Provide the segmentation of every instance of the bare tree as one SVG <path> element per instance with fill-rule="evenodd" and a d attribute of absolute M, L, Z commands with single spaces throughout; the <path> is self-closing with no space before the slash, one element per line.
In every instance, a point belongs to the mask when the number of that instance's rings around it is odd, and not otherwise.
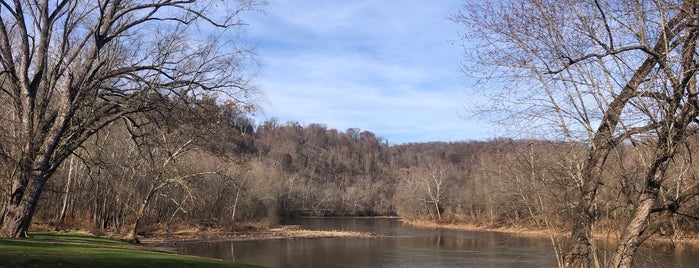
<path fill-rule="evenodd" d="M 178 160 L 187 152 L 195 149 L 192 145 L 194 139 L 187 139 L 180 144 L 178 141 L 172 141 L 170 135 L 163 133 L 155 133 L 153 138 L 155 144 L 142 143 L 134 140 L 143 159 L 147 162 L 146 167 L 147 179 L 150 180 L 148 189 L 137 208 L 134 222 L 125 240 L 133 242 L 139 243 L 137 236 L 142 220 L 146 214 L 146 209 L 148 208 L 156 194 L 165 187 L 176 184 L 181 185 L 186 185 L 186 179 L 201 174 L 181 174 L 175 166 Z"/>
<path fill-rule="evenodd" d="M 442 222 L 442 216 L 444 209 L 444 204 L 447 197 L 447 187 L 450 179 L 447 166 L 436 161 L 422 161 L 422 165 L 402 169 L 397 171 L 397 176 L 403 177 L 398 186 L 398 192 L 396 198 L 396 204 L 399 208 L 399 213 L 408 217 L 420 218 L 422 212 L 429 213 L 436 222 Z"/>
<path fill-rule="evenodd" d="M 622 232 L 616 252 L 608 265 L 615 267 L 630 267 L 637 248 L 652 233 L 647 224 L 665 178 L 665 173 L 679 146 L 693 133 L 691 125 L 696 121 L 699 105 L 696 94 L 697 30 L 697 4 L 692 1 L 673 1 L 593 2 L 529 0 L 510 3 L 470 3 L 454 19 L 468 26 L 467 40 L 483 49 L 466 50 L 475 68 L 463 67 L 472 75 L 482 75 L 503 90 L 492 90 L 490 114 L 505 115 L 504 119 L 526 122 L 532 132 L 558 134 L 550 137 L 568 141 L 582 141 L 588 144 L 587 153 L 577 174 L 580 194 L 576 206 L 577 217 L 571 233 L 572 246 L 564 257 L 565 265 L 571 267 L 586 267 L 595 261 L 594 244 L 591 238 L 594 224 L 598 220 L 597 198 L 608 157 L 613 150 L 626 142 L 635 143 L 641 137 L 650 137 L 655 149 L 645 168 L 641 192 L 635 202 L 635 211 Z"/>
<path fill-rule="evenodd" d="M 247 50 L 236 46 L 237 35 L 233 32 L 241 26 L 240 13 L 256 6 L 252 1 L 149 0 L 95 1 L 63 0 L 30 1 L 0 1 L 0 91 L 7 114 L 2 115 L 5 131 L 0 157 L 13 168 L 9 173 L 10 189 L 0 221 L 0 237 L 20 237 L 26 235 L 44 186 L 61 163 L 88 138 L 115 120 L 146 111 L 156 110 L 159 99 L 198 94 L 202 91 L 218 91 L 242 102 L 251 93 L 244 70 Z"/>
<path fill-rule="evenodd" d="M 434 207 L 437 215 L 437 220 L 441 222 L 442 218 L 443 204 L 445 196 L 446 186 L 445 184 L 447 175 L 445 174 L 448 170 L 447 168 L 443 167 L 439 164 L 433 163 L 426 163 L 427 171 L 427 176 L 422 178 L 423 182 L 424 189 L 426 192 L 426 199 L 427 203 L 431 203 Z"/>

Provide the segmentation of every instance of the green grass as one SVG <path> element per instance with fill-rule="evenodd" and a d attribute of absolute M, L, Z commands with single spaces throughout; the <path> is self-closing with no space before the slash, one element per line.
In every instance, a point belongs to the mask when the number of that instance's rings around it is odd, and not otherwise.
<path fill-rule="evenodd" d="M 210 259 L 157 251 L 121 241 L 73 233 L 32 233 L 30 239 L 0 239 L 0 267 L 247 267 L 247 266 Z"/>

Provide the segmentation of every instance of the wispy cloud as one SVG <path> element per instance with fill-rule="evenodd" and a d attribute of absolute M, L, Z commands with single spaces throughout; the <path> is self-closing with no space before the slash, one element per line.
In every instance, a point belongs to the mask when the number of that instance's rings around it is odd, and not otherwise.
<path fill-rule="evenodd" d="M 259 45 L 263 68 L 258 81 L 269 102 L 264 108 L 266 117 L 276 117 L 283 121 L 297 121 L 304 124 L 323 123 L 332 128 L 343 129 L 355 127 L 371 131 L 393 143 L 482 139 L 491 134 L 476 124 L 459 117 L 467 98 L 457 66 L 461 58 L 460 48 L 449 41 L 458 39 L 459 26 L 446 19 L 448 15 L 458 10 L 460 1 L 378 1 L 272 1 L 266 15 L 248 17 L 251 28 L 249 34 Z"/>

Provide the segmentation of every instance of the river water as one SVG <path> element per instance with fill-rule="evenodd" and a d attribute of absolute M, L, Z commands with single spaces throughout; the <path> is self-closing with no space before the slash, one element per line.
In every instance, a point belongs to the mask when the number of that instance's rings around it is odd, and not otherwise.
<path fill-rule="evenodd" d="M 546 238 L 525 237 L 501 233 L 410 228 L 402 225 L 399 219 L 387 218 L 313 218 L 311 219 L 291 219 L 282 223 L 288 225 L 300 225 L 303 229 L 318 230 L 339 230 L 369 232 L 383 235 L 377 238 L 348 238 L 292 239 L 248 241 L 221 241 L 177 243 L 170 246 L 183 253 L 269 267 L 495 267 L 500 268 L 553 267 L 557 266 L 550 240 Z M 699 267 L 699 249 L 693 246 L 671 247 L 664 245 L 642 248 L 634 267 Z"/>

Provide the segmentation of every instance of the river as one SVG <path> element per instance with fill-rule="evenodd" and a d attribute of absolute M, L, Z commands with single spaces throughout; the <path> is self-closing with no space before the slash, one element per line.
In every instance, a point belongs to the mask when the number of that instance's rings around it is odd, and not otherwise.
<path fill-rule="evenodd" d="M 318 230 L 339 230 L 369 232 L 382 235 L 377 238 L 341 238 L 232 241 L 188 242 L 171 245 L 177 250 L 183 253 L 269 267 L 495 267 L 500 268 L 553 267 L 557 266 L 550 240 L 546 238 L 519 236 L 495 232 L 463 231 L 413 228 L 402 225 L 398 218 L 312 218 L 285 220 L 284 225 L 300 225 L 303 229 Z M 634 267 L 699 267 L 699 248 L 689 245 L 682 247 L 670 247 L 665 244 L 641 249 Z"/>

